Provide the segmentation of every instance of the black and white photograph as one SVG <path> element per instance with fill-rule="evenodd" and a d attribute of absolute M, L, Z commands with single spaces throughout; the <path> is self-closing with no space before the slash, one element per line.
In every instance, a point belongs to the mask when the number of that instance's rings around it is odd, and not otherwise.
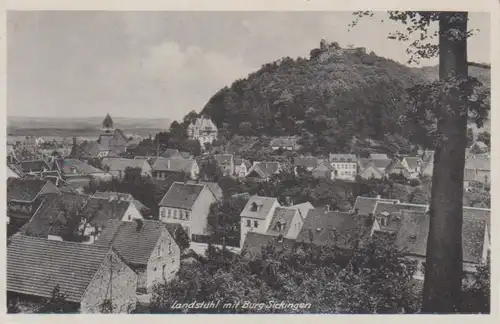
<path fill-rule="evenodd" d="M 256 11 L 6 10 L 6 229 L 5 268 L 6 307 L 8 316 L 34 314 L 490 314 L 491 221 L 491 102 L 492 11 L 291 11 Z"/>

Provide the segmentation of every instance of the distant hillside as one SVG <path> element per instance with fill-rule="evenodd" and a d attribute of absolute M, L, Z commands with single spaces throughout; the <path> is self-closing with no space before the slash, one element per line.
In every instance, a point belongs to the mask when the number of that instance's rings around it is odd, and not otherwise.
<path fill-rule="evenodd" d="M 427 83 L 435 77 L 434 68 L 414 69 L 377 55 L 372 52 L 368 54 L 364 48 L 342 48 L 336 43 L 326 44 L 323 40 L 318 48 L 311 50 L 309 58 L 294 59 L 287 57 L 265 65 L 244 79 L 235 81 L 230 87 L 223 88 L 211 98 L 202 111 L 213 119 L 219 127 L 223 127 L 230 136 L 235 135 L 260 136 L 299 135 L 303 137 L 302 143 L 306 147 L 315 147 L 315 151 L 324 152 L 349 149 L 353 140 L 366 139 L 409 147 L 411 138 L 404 126 L 400 122 L 400 117 L 408 109 L 406 89 L 418 84 Z"/>
<path fill-rule="evenodd" d="M 8 116 L 7 119 L 7 129 L 8 135 L 52 136 L 92 136 L 99 134 L 102 122 L 104 117 L 64 118 L 36 117 L 37 118 Z M 113 117 L 114 127 L 122 129 L 128 134 L 137 134 L 145 136 L 151 133 L 154 134 L 157 132 L 164 131 L 169 128 L 171 122 L 169 119 L 137 118 Z"/>
<path fill-rule="evenodd" d="M 489 87 L 491 86 L 491 72 L 490 70 L 475 66 L 469 66 L 468 71 L 470 76 L 475 77 L 486 86 Z M 418 73 L 422 73 L 428 80 L 437 80 L 439 77 L 439 66 L 428 66 L 420 68 L 413 68 L 414 72 Z"/>

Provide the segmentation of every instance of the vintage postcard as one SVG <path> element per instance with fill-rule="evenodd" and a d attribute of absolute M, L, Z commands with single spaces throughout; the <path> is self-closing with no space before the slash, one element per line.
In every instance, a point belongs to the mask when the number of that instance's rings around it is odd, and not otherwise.
<path fill-rule="evenodd" d="M 498 3 L 456 10 L 330 6 L 318 7 L 324 2 L 290 1 L 289 6 L 251 7 L 232 5 L 159 7 L 109 6 L 94 1 L 91 7 L 33 4 L 7 7 L 5 15 L 6 199 L 4 305 L 8 322 L 19 322 L 26 314 L 209 314 L 213 315 L 320 314 L 480 314 L 479 320 L 495 315 L 498 296 L 491 293 L 494 232 L 492 222 L 492 84 L 493 37 L 498 38 Z"/>

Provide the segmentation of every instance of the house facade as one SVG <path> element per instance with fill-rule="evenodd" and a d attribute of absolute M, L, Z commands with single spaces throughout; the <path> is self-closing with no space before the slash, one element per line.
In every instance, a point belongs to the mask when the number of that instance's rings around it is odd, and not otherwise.
<path fill-rule="evenodd" d="M 242 159 L 234 159 L 234 176 L 238 177 L 239 178 L 245 178 L 252 165 L 251 164 L 248 160 Z"/>
<path fill-rule="evenodd" d="M 180 251 L 179 247 L 167 229 L 166 225 L 160 221 L 142 220 L 137 220 L 133 222 L 112 221 L 98 238 L 95 244 L 102 246 L 111 246 L 122 256 L 124 260 L 137 274 L 137 289 L 138 293 L 151 293 L 152 289 L 155 284 L 168 282 L 173 279 L 180 267 Z"/>
<path fill-rule="evenodd" d="M 268 226 L 267 234 L 272 235 L 278 236 L 282 236 L 289 239 L 296 239 L 304 223 L 304 219 L 301 214 L 298 208 L 288 207 L 275 207 L 273 215 Z"/>
<path fill-rule="evenodd" d="M 216 154 L 215 153 L 214 158 L 217 164 L 221 170 L 224 176 L 225 175 L 232 175 L 234 172 L 235 163 L 234 162 L 234 158 L 232 154 Z"/>
<path fill-rule="evenodd" d="M 408 156 L 402 158 L 401 162 L 408 172 L 410 177 L 410 179 L 416 179 L 419 177 L 421 169 L 423 162 L 421 158 L 417 157 Z"/>
<path fill-rule="evenodd" d="M 159 180 L 165 180 L 170 174 L 175 173 L 182 173 L 186 174 L 188 178 L 193 179 L 197 179 L 200 171 L 199 166 L 196 160 L 188 159 L 181 159 L 177 158 L 171 159 L 157 158 L 154 163 L 152 169 L 152 174 L 154 179 Z"/>
<path fill-rule="evenodd" d="M 281 149 L 289 151 L 294 151 L 298 149 L 299 147 L 298 142 L 297 144 L 299 137 L 290 136 L 288 137 L 281 137 L 275 138 L 270 142 L 270 146 L 273 150 L 277 150 Z"/>
<path fill-rule="evenodd" d="M 92 245 L 88 245 L 71 242 L 63 242 L 21 235 L 14 235 L 7 249 L 7 293 L 23 300 L 29 301 L 35 304 L 37 299 L 41 304 L 45 298 L 51 298 L 53 289 L 57 286 L 68 304 L 81 313 L 101 313 L 105 312 L 118 313 L 128 313 L 135 309 L 137 299 L 136 295 L 137 275 L 113 249 Z"/>
<path fill-rule="evenodd" d="M 164 222 L 180 224 L 191 240 L 194 235 L 205 235 L 209 234 L 207 220 L 211 204 L 217 201 L 213 192 L 205 185 L 201 184 L 174 182 L 160 202 L 159 209 L 160 220 Z"/>
<path fill-rule="evenodd" d="M 240 215 L 240 224 L 241 222 L 240 231 L 241 235 L 240 240 L 240 247 L 242 247 L 245 241 L 246 236 L 248 232 L 266 233 L 276 208 L 281 206 L 276 198 L 256 196 L 251 196 Z"/>
<path fill-rule="evenodd" d="M 364 179 L 380 179 L 384 178 L 384 173 L 380 171 L 380 169 L 375 167 L 373 164 L 370 164 L 360 171 L 359 176 Z"/>
<path fill-rule="evenodd" d="M 205 116 L 201 116 L 203 117 L 198 118 L 188 126 L 187 131 L 188 138 L 192 140 L 198 140 L 200 143 L 202 149 L 204 149 L 206 144 L 211 144 L 217 139 L 218 135 L 218 130 L 216 126 L 211 119 Z"/>
<path fill-rule="evenodd" d="M 347 180 L 353 181 L 358 173 L 358 161 L 357 157 L 353 154 L 329 154 L 329 160 L 330 164 L 336 172 L 334 176 L 338 179 Z"/>
<path fill-rule="evenodd" d="M 141 176 L 146 177 L 152 177 L 152 169 L 150 165 L 146 159 L 136 159 L 114 158 L 103 158 L 102 163 L 103 167 L 108 170 L 111 175 L 116 178 L 121 179 L 124 177 L 126 169 L 129 168 L 135 168 L 140 169 Z"/>

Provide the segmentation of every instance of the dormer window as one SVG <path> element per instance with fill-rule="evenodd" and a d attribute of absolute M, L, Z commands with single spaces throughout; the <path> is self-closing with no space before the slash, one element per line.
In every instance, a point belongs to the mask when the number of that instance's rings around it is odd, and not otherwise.
<path fill-rule="evenodd" d="M 257 212 L 258 210 L 258 206 L 254 201 L 251 205 L 251 211 L 253 212 Z"/>
<path fill-rule="evenodd" d="M 276 223 L 275 227 L 277 231 L 281 231 L 282 230 L 282 226 L 283 226 L 281 222 L 279 221 L 277 222 Z"/>

